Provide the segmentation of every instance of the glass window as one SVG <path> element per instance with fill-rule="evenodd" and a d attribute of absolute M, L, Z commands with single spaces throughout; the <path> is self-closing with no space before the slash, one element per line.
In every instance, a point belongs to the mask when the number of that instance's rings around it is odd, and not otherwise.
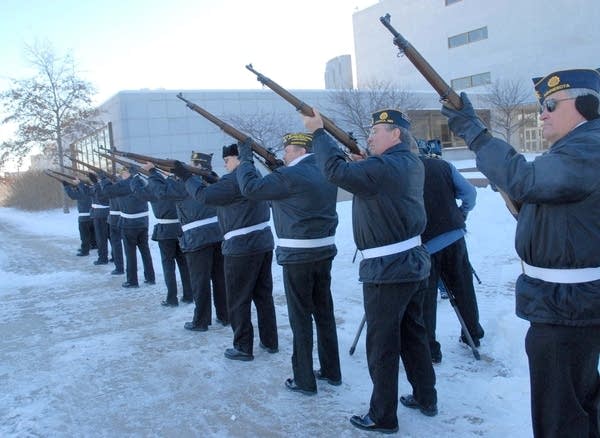
<path fill-rule="evenodd" d="M 461 0 L 445 0 L 445 4 L 446 6 L 451 5 L 460 1 L 463 1 Z"/>
<path fill-rule="evenodd" d="M 488 38 L 487 26 L 467 32 L 449 37 L 448 40 L 448 47 L 451 48 L 482 40 Z"/>
<path fill-rule="evenodd" d="M 485 39 L 487 39 L 487 27 L 483 27 L 478 29 L 468 32 L 468 39 L 470 43 Z"/>
<path fill-rule="evenodd" d="M 469 42 L 468 39 L 468 33 L 461 33 L 463 34 L 456 35 L 448 38 L 448 47 L 451 48 L 467 44 Z"/>
<path fill-rule="evenodd" d="M 454 90 L 458 90 L 472 87 L 471 82 L 471 78 L 470 76 L 468 77 L 459 78 L 451 80 L 451 86 Z"/>
<path fill-rule="evenodd" d="M 478 75 L 473 75 L 471 78 L 471 86 L 474 87 L 491 83 L 491 76 L 489 72 L 485 72 L 487 73 L 476 74 Z"/>

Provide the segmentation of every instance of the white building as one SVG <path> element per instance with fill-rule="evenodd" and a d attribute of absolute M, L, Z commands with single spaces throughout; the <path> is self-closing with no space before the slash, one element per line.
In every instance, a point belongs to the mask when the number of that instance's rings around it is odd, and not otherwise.
<path fill-rule="evenodd" d="M 397 57 L 399 50 L 393 43 L 393 36 L 378 20 L 388 12 L 394 27 L 432 66 L 456 90 L 483 91 L 486 84 L 499 80 L 523 81 L 527 86 L 531 85 L 531 78 L 545 75 L 556 70 L 572 68 L 600 68 L 600 1 L 595 0 L 380 0 L 377 4 L 355 13 L 353 19 L 357 84 L 358 88 L 374 79 L 391 78 L 407 90 L 427 90 L 432 89 L 406 57 Z M 532 88 L 531 101 L 535 100 Z"/>
<path fill-rule="evenodd" d="M 328 61 L 326 65 L 325 76 L 325 89 L 346 89 L 353 88 L 352 63 L 351 55 L 342 55 Z"/>

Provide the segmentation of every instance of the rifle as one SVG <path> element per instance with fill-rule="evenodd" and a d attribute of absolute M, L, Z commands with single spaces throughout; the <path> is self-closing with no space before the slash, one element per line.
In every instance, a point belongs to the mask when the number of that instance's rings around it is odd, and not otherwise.
<path fill-rule="evenodd" d="M 97 152 L 99 156 L 105 158 L 114 162 L 121 165 L 126 168 L 135 167 L 136 170 L 146 176 L 148 176 L 150 173 L 136 164 L 119 158 L 113 155 L 106 154 L 101 152 Z"/>
<path fill-rule="evenodd" d="M 63 165 L 63 169 L 64 168 L 73 172 L 73 173 L 77 173 L 81 175 L 82 176 L 76 177 L 87 184 L 91 183 L 86 172 L 80 169 L 74 167 Z"/>
<path fill-rule="evenodd" d="M 206 110 L 183 97 L 182 93 L 178 93 L 176 97 L 185 102 L 188 108 L 198 113 L 216 125 L 227 134 L 235 139 L 239 142 L 251 141 L 251 147 L 254 153 L 260 157 L 259 160 L 266 168 L 272 171 L 284 165 L 283 161 L 277 158 L 275 154 L 258 143 L 232 126 L 221 120 Z"/>
<path fill-rule="evenodd" d="M 42 172 L 46 175 L 61 182 L 64 182 L 73 186 L 74 186 L 78 185 L 74 182 L 74 177 L 67 175 L 50 169 L 46 169 Z"/>
<path fill-rule="evenodd" d="M 381 22 L 394 36 L 393 42 L 399 49 L 411 62 L 434 89 L 439 94 L 441 103 L 448 104 L 459 111 L 463 106 L 461 98 L 442 78 L 437 72 L 409 42 L 391 25 L 391 17 L 389 13 L 379 18 Z M 520 207 L 517 202 L 513 200 L 504 191 L 499 191 L 513 217 L 517 218 Z"/>
<path fill-rule="evenodd" d="M 110 174 L 106 171 L 100 168 L 78 159 L 70 156 L 66 156 L 73 162 L 79 164 L 88 168 L 96 175 L 100 175 L 104 174 L 105 175 L 110 179 L 114 181 L 115 177 L 115 176 Z"/>
<path fill-rule="evenodd" d="M 139 163 L 144 163 L 151 162 L 156 168 L 172 174 L 175 167 L 175 160 L 169 159 L 163 159 L 130 152 L 119 151 L 115 149 L 110 149 L 111 153 L 115 155 L 130 159 Z M 183 163 L 184 167 L 189 171 L 203 178 L 207 183 L 211 184 L 218 181 L 218 176 L 215 174 L 209 171 Z"/>
<path fill-rule="evenodd" d="M 257 80 L 269 88 L 292 105 L 302 114 L 309 117 L 313 117 L 314 113 L 312 108 L 285 89 L 253 68 L 252 64 L 247 64 L 246 68 L 257 76 Z M 357 143 L 355 138 L 338 127 L 335 123 L 321 113 L 324 129 L 330 134 L 339 142 L 345 146 L 350 152 L 357 155 L 361 155 L 361 151 Z"/>

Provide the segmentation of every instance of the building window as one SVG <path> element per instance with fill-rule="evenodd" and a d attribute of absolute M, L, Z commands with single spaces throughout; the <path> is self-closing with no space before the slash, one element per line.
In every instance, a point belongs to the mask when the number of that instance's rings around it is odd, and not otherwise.
<path fill-rule="evenodd" d="M 465 77 L 454 79 L 451 82 L 451 87 L 455 90 L 470 88 L 488 84 L 492 83 L 491 82 L 491 77 L 490 72 L 485 72 L 487 73 L 482 73 Z"/>
<path fill-rule="evenodd" d="M 447 6 L 457 3 L 463 0 L 445 0 L 445 5 Z"/>
<path fill-rule="evenodd" d="M 486 39 L 488 38 L 487 26 L 453 36 L 448 38 L 448 47 L 452 48 L 467 44 Z"/>

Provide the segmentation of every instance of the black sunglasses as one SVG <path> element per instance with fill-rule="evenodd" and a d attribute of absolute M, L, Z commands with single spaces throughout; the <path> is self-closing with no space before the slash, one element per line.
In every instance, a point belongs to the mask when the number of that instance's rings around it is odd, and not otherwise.
<path fill-rule="evenodd" d="M 547 99 L 540 105 L 539 109 L 539 113 L 542 114 L 544 110 L 546 110 L 551 113 L 552 112 L 556 109 L 558 102 L 560 102 L 568 100 L 573 100 L 576 98 L 572 98 L 556 99 L 551 98 Z"/>

